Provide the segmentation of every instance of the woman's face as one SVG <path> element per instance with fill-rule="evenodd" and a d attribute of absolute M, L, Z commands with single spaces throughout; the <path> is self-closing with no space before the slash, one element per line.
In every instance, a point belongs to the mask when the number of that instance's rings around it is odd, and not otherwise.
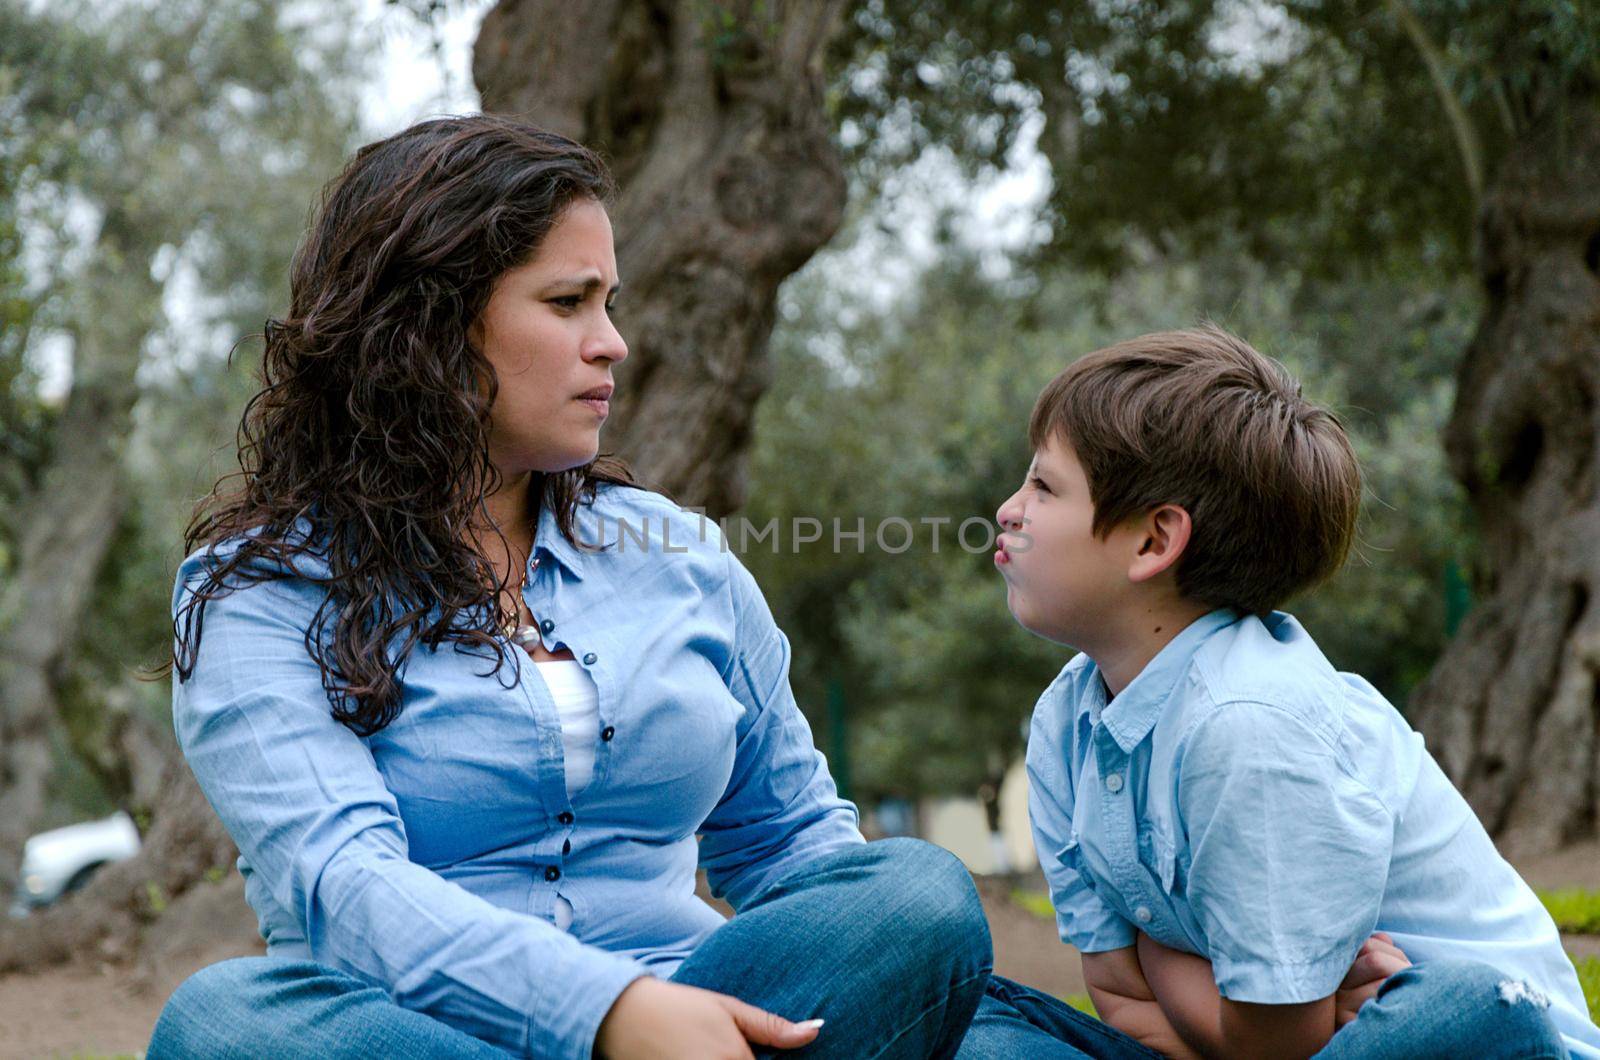
<path fill-rule="evenodd" d="M 499 276 L 480 319 L 469 329 L 469 338 L 496 370 L 499 389 L 491 412 L 490 459 L 506 478 L 530 472 L 559 472 L 594 460 L 612 389 L 611 366 L 627 357 L 628 348 L 610 319 L 610 304 L 619 287 L 610 220 L 600 203 L 585 198 L 570 205 L 548 233 L 532 260 Z"/>

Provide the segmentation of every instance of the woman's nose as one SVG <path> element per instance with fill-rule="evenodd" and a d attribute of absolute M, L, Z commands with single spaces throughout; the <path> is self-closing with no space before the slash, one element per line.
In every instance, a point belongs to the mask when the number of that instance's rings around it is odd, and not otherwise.
<path fill-rule="evenodd" d="M 625 360 L 629 353 L 628 346 L 613 322 L 607 314 L 600 333 L 592 337 L 584 352 L 584 359 L 590 361 L 604 359 L 616 363 Z"/>

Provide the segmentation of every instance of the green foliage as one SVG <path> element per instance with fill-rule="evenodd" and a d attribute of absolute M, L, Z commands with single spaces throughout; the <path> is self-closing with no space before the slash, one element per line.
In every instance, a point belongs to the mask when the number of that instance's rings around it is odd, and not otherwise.
<path fill-rule="evenodd" d="M 1460 493 L 1446 472 L 1438 438 L 1451 401 L 1449 363 L 1475 306 L 1463 289 L 1440 291 L 1423 278 L 1332 284 L 1253 264 L 1242 254 L 1126 273 L 1114 280 L 1058 266 L 1002 279 L 988 278 L 974 258 L 952 245 L 903 299 L 883 312 L 855 287 L 855 272 L 824 261 L 788 288 L 786 320 L 774 337 L 777 380 L 759 412 L 748 515 L 758 523 L 804 516 L 867 528 L 866 550 L 825 540 L 800 551 L 761 549 L 746 555 L 794 645 L 794 680 L 801 703 L 818 708 L 831 677 L 846 688 L 855 791 L 865 795 L 971 792 L 996 781 L 1019 753 L 1032 704 L 1071 653 L 1022 631 L 1010 617 L 989 551 L 972 555 L 955 546 L 953 531 L 967 518 L 989 520 L 1027 466 L 1026 424 L 1035 396 L 1048 379 L 1078 356 L 1130 335 L 1214 317 L 1295 369 L 1308 396 L 1342 411 L 1367 474 L 1360 552 L 1333 582 L 1290 604 L 1337 666 L 1363 673 L 1398 705 L 1435 659 L 1445 637 L 1445 568 L 1469 560 L 1473 543 Z M 872 528 L 896 515 L 920 527 L 912 550 L 893 555 L 873 543 Z M 947 518 L 939 553 L 920 519 Z"/>
<path fill-rule="evenodd" d="M 1565 933 L 1582 934 L 1600 934 L 1600 892 L 1581 888 L 1570 888 L 1555 890 L 1541 890 L 1537 892 L 1540 899 L 1560 930 Z"/>
<path fill-rule="evenodd" d="M 837 87 L 832 98 L 848 151 L 870 183 L 935 146 L 974 172 L 997 166 L 1024 136 L 1030 114 L 1044 118 L 1038 141 L 1055 178 L 1046 214 L 1054 229 L 1049 254 L 1098 269 L 1124 269 L 1157 253 L 1201 253 L 1218 239 L 1243 238 L 1253 258 L 1329 275 L 1420 257 L 1466 267 L 1473 205 L 1424 65 L 1395 20 L 1358 3 L 1241 5 L 1205 0 L 1191 3 L 1053 4 L 1035 0 L 874 0 L 858 8 L 834 55 Z"/>
<path fill-rule="evenodd" d="M 1600 957 L 1591 956 L 1580 959 L 1573 958 L 1579 981 L 1588 1005 L 1588 1012 L 1591 1020 L 1600 1023 Z"/>
<path fill-rule="evenodd" d="M 145 894 L 147 906 L 146 912 L 152 919 L 159 916 L 167 908 L 168 900 L 163 888 L 156 881 L 147 881 L 145 887 Z"/>
<path fill-rule="evenodd" d="M 85 344 L 140 350 L 139 399 L 123 458 L 128 498 L 57 686 L 67 746 L 53 791 L 58 807 L 77 816 L 102 813 L 127 796 L 132 781 L 115 733 L 129 718 L 167 732 L 167 688 L 135 680 L 136 667 L 161 661 L 172 638 L 168 611 L 176 551 L 192 504 L 231 463 L 231 439 L 245 395 L 253 388 L 249 361 L 229 362 L 232 346 L 283 305 L 288 262 L 317 193 L 356 142 L 356 92 L 364 64 L 348 8 L 324 7 L 315 32 L 291 22 L 293 6 L 273 0 L 190 0 L 152 5 L 63 2 L 0 8 L 0 241 L 0 578 L 13 562 L 12 536 L 48 455 L 55 406 L 39 394 L 38 357 L 47 340 L 81 372 Z"/>
<path fill-rule="evenodd" d="M 1242 240 L 1251 258 L 1327 277 L 1425 267 L 1450 278 L 1470 271 L 1475 182 L 1502 157 L 1515 134 L 1572 94 L 1600 85 L 1600 8 L 1567 0 L 1303 0 L 1247 5 L 1210 0 L 1063 5 L 1036 0 L 871 0 L 856 7 L 830 58 L 835 77 L 829 98 L 845 149 L 864 187 L 880 189 L 910 161 L 932 151 L 956 161 L 968 175 L 1002 167 L 1011 150 L 1032 136 L 1052 167 L 1049 255 L 1101 270 L 1129 268 L 1156 255 L 1202 255 L 1219 240 Z"/>

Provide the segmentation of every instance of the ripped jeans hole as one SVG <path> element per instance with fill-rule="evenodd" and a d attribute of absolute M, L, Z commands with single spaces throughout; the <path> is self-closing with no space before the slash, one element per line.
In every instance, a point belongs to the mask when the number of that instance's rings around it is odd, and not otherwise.
<path fill-rule="evenodd" d="M 1497 987 L 1498 997 L 1501 1002 L 1509 1005 L 1521 1001 L 1529 1003 L 1541 1009 L 1548 1008 L 1551 1002 L 1547 996 L 1525 980 L 1508 980 L 1501 980 Z"/>

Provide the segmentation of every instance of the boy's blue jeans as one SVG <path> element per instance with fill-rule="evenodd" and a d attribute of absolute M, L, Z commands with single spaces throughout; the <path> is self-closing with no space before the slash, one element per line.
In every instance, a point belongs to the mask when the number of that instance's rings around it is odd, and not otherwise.
<path fill-rule="evenodd" d="M 1567 1049 L 1544 1009 L 1528 999 L 1501 1000 L 1499 985 L 1507 977 L 1485 963 L 1463 960 L 1432 960 L 1418 963 L 1389 977 L 1351 1023 L 1344 1026 L 1311 1060 L 1495 1060 L 1567 1060 Z M 1146 1060 L 1163 1056 L 1125 1034 L 1049 996 L 995 976 L 972 1024 L 957 1060 L 1080 1060 Z"/>
<path fill-rule="evenodd" d="M 1044 994 L 989 974 L 992 957 L 987 924 L 971 879 L 953 855 L 916 840 L 894 839 L 838 851 L 773 887 L 709 937 L 673 976 L 673 980 L 729 994 L 793 1020 L 821 1017 L 828 1021 L 812 1047 L 782 1056 L 847 1060 L 949 1058 L 964 1060 L 1120 1060 L 1161 1056 L 1126 1035 Z M 505 1060 L 506 1053 L 432 1018 L 396 1005 L 382 988 L 311 961 L 251 956 L 222 962 L 197 972 L 172 994 L 157 1023 L 146 1060 L 282 1058 L 437 1058 L 441 1060 Z M 1566 1058 L 1567 1053 L 1543 1009 L 1526 1000 L 1500 1000 L 1501 973 L 1476 961 L 1426 961 L 1393 975 L 1355 1021 L 1339 1031 L 1314 1060 L 1377 1060 L 1436 1057 Z"/>
<path fill-rule="evenodd" d="M 768 889 L 702 943 L 671 979 L 731 995 L 795 1021 L 821 1017 L 827 1022 L 810 1048 L 781 1055 L 846 1060 L 953 1057 L 990 978 L 992 952 L 987 923 L 972 880 L 958 859 L 940 848 L 913 839 L 888 839 L 836 851 Z M 383 989 L 312 961 L 247 956 L 203 968 L 178 987 L 160 1015 L 146 1060 L 279 1058 L 428 1058 L 432 1060 L 505 1060 L 507 1054 L 440 1021 L 397 1005 Z"/>

